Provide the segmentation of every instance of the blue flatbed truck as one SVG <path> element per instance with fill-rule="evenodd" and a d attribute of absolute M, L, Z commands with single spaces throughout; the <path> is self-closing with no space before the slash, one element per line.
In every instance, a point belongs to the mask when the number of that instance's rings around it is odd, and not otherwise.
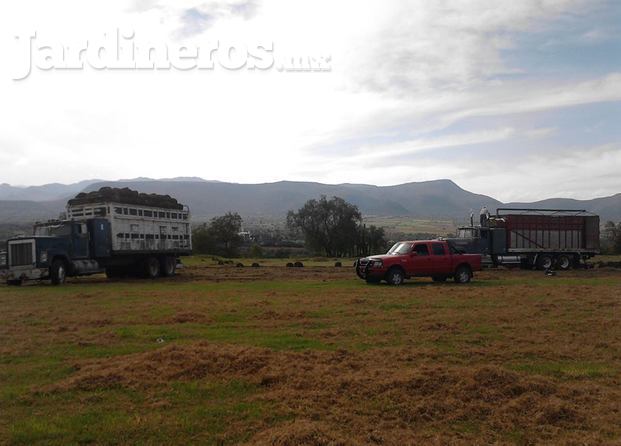
<path fill-rule="evenodd" d="M 6 242 L 5 273 L 6 283 L 17 286 L 27 280 L 48 280 L 57 285 L 64 283 L 67 277 L 89 275 L 105 272 L 108 277 L 135 275 L 152 278 L 175 275 L 179 257 L 191 254 L 192 244 L 189 208 L 166 196 L 143 194 L 127 189 L 102 188 L 98 191 L 80 194 L 68 202 L 65 218 L 35 225 L 33 235 L 11 238 Z"/>

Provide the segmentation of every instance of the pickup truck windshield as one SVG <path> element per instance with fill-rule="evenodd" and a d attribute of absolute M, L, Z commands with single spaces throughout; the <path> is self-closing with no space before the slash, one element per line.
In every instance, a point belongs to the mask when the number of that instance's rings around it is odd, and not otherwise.
<path fill-rule="evenodd" d="M 397 242 L 388 252 L 388 254 L 395 255 L 399 255 L 406 254 L 411 251 L 411 246 L 409 243 Z"/>

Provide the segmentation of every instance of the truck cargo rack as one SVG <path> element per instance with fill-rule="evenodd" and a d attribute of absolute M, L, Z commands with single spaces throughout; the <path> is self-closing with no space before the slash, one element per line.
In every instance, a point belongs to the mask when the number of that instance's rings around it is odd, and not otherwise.
<path fill-rule="evenodd" d="M 571 216 L 596 215 L 586 210 L 557 209 L 548 209 L 518 208 L 497 208 L 496 213 L 497 218 L 502 216 L 501 212 L 511 213 L 521 215 L 535 215 L 558 216 Z"/>

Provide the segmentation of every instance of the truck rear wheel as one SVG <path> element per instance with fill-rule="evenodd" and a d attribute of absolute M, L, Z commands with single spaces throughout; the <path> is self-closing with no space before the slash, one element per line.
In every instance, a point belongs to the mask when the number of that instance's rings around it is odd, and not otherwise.
<path fill-rule="evenodd" d="M 556 263 L 557 267 L 561 270 L 568 270 L 571 268 L 572 264 L 572 259 L 570 256 L 566 255 L 560 255 L 557 260 Z"/>
<path fill-rule="evenodd" d="M 461 265 L 456 269 L 454 277 L 454 281 L 457 283 L 462 284 L 468 283 L 471 281 L 472 277 L 472 273 L 469 267 L 465 266 L 466 265 Z"/>
<path fill-rule="evenodd" d="M 157 278 L 160 274 L 160 263 L 157 258 L 153 257 L 148 257 L 144 262 L 144 272 L 146 277 L 152 279 Z"/>
<path fill-rule="evenodd" d="M 554 264 L 552 256 L 545 254 L 541 255 L 539 255 L 537 259 L 537 268 L 541 270 L 547 270 L 551 268 L 552 268 L 553 264 Z"/>
<path fill-rule="evenodd" d="M 54 285 L 61 285 L 65 283 L 66 279 L 67 269 L 66 265 L 64 261 L 59 259 L 55 259 L 52 264 L 50 273 L 51 279 L 51 283 Z"/>
<path fill-rule="evenodd" d="M 171 277 L 175 275 L 176 269 L 176 264 L 177 262 L 175 256 L 166 256 L 161 259 L 161 263 L 160 267 L 162 276 L 167 277 Z"/>

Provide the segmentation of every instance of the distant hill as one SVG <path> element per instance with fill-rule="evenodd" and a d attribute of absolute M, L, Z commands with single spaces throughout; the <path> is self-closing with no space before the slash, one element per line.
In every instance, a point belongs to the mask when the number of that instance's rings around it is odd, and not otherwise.
<path fill-rule="evenodd" d="M 103 181 L 101 180 L 85 180 L 80 182 L 66 185 L 65 184 L 53 183 L 40 186 L 32 186 L 24 187 L 12 186 L 6 183 L 0 184 L 0 200 L 21 201 L 35 201 L 39 202 L 63 199 L 70 197 L 80 192 L 91 184 Z"/>
<path fill-rule="evenodd" d="M 274 183 L 254 184 L 246 184 L 178 181 L 173 182 L 155 181 L 136 181 L 106 182 L 91 184 L 86 190 L 95 190 L 103 186 L 128 187 L 139 191 L 172 195 L 180 201 L 189 205 L 195 218 L 205 219 L 231 211 L 237 211 L 243 216 L 284 217 L 288 210 L 300 208 L 307 200 L 321 196 L 338 196 L 358 206 L 365 215 L 400 216 L 409 216 L 423 218 L 462 218 L 469 213 L 471 209 L 479 209 L 482 203 L 492 207 L 501 203 L 496 200 L 486 196 L 474 194 L 462 189 L 450 180 L 431 181 L 383 187 L 355 184 L 328 185 L 319 183 L 282 181 Z"/>
<path fill-rule="evenodd" d="M 570 209 L 585 210 L 600 215 L 605 220 L 612 220 L 617 221 L 621 220 L 621 193 L 612 196 L 587 200 L 581 200 L 561 198 L 556 198 L 548 199 L 531 203 L 522 203 L 518 202 L 505 204 L 506 207 L 524 207 L 540 209 Z"/>
<path fill-rule="evenodd" d="M 358 206 L 365 216 L 398 216 L 422 219 L 447 219 L 464 221 L 472 210 L 476 213 L 485 204 L 492 212 L 497 207 L 523 207 L 583 209 L 602 215 L 602 220 L 621 220 L 621 194 L 590 200 L 553 199 L 530 203 L 514 203 L 504 204 L 492 197 L 472 193 L 463 189 L 450 180 L 440 180 L 408 183 L 394 186 L 378 186 L 358 184 L 329 185 L 320 183 L 284 181 L 259 184 L 243 184 L 209 181 L 193 177 L 152 180 L 145 178 L 117 181 L 87 181 L 70 185 L 52 185 L 23 188 L 16 188 L 6 185 L 0 186 L 0 222 L 20 222 L 54 218 L 62 211 L 67 200 L 79 192 L 96 190 L 103 186 L 128 187 L 142 192 L 167 194 L 190 206 L 195 220 L 200 221 L 231 211 L 239 212 L 243 217 L 283 218 L 288 210 L 300 208 L 308 199 L 317 198 L 321 195 L 341 197 Z"/>

